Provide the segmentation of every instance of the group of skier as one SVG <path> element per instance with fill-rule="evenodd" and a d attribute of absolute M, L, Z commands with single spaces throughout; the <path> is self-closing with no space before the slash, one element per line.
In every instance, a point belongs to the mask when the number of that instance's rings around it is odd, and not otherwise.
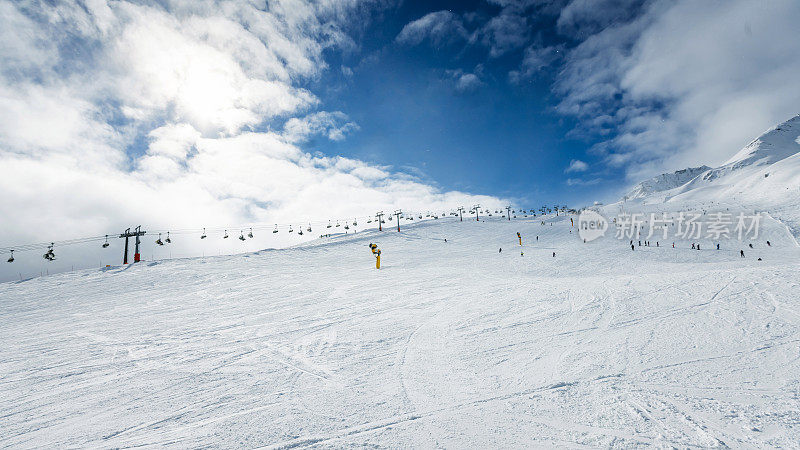
<path fill-rule="evenodd" d="M 700 250 L 701 248 L 700 243 L 691 243 L 691 249 Z M 635 251 L 636 246 L 633 240 L 630 240 L 629 243 L 632 251 Z M 740 257 L 744 259 L 745 255 L 743 248 L 740 252 Z M 644 246 L 649 247 L 651 242 L 646 240 L 644 242 Z M 638 242 L 638 246 L 643 246 L 643 243 L 640 239 Z M 771 247 L 771 243 L 768 239 L 766 242 L 767 246 Z M 720 250 L 720 245 L 718 242 L 716 245 L 716 250 Z M 754 248 L 752 243 L 747 244 L 751 249 Z M 660 247 L 660 243 L 656 240 L 656 247 Z M 675 248 L 675 242 L 672 243 L 672 248 Z M 761 258 L 758 259 L 761 260 Z"/>

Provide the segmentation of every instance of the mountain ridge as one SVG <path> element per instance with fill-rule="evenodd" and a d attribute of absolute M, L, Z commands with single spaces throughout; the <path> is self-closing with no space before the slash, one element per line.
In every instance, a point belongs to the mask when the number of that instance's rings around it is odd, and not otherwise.
<path fill-rule="evenodd" d="M 625 195 L 619 202 L 638 202 L 642 204 L 681 202 L 700 204 L 721 204 L 741 206 L 749 209 L 768 212 L 787 225 L 795 237 L 800 237 L 800 114 L 770 128 L 736 153 L 722 165 L 711 169 L 706 166 L 685 169 L 669 174 L 663 174 L 640 183 Z M 653 181 L 676 179 L 675 186 L 665 182 L 650 187 Z M 683 178 L 675 175 L 683 173 Z"/>

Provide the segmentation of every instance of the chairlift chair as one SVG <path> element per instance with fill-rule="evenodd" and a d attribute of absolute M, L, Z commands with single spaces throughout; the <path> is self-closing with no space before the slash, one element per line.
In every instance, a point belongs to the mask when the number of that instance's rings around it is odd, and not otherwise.
<path fill-rule="evenodd" d="M 327 224 L 327 228 L 331 228 L 332 226 L 331 222 L 329 220 L 328 226 Z"/>
<path fill-rule="evenodd" d="M 225 239 L 229 238 L 229 236 L 227 232 L 227 230 L 225 230 L 224 233 L 223 239 Z"/>
<path fill-rule="evenodd" d="M 171 244 L 170 233 L 171 232 L 168 232 L 166 237 L 165 242 L 169 244 L 170 242 Z"/>
<path fill-rule="evenodd" d="M 310 233 L 312 232 L 311 224 L 309 222 L 309 226 L 307 228 L 307 232 Z"/>
<path fill-rule="evenodd" d="M 290 224 L 288 232 L 291 233 L 293 232 L 293 229 L 291 225 Z"/>
<path fill-rule="evenodd" d="M 336 227 L 340 227 L 340 224 L 337 220 Z"/>
<path fill-rule="evenodd" d="M 110 245 L 108 241 L 108 235 L 105 235 L 105 241 L 102 245 L 102 248 L 106 248 Z"/>
<path fill-rule="evenodd" d="M 346 224 L 344 227 L 345 230 L 349 230 L 349 225 Z"/>
<path fill-rule="evenodd" d="M 206 239 L 207 235 L 206 234 L 205 228 L 203 228 L 203 232 L 200 238 L 201 239 Z"/>
<path fill-rule="evenodd" d="M 53 249 L 54 244 L 52 242 L 48 247 L 48 251 L 43 255 L 44 259 L 48 259 L 46 260 L 51 261 L 55 260 L 55 255 Z"/>
<path fill-rule="evenodd" d="M 155 242 L 157 244 L 161 246 L 165 245 L 161 239 L 161 233 L 159 233 L 159 237 L 158 238 Z"/>
<path fill-rule="evenodd" d="M 14 250 L 10 250 L 11 254 L 7 261 L 9 263 L 15 262 L 14 261 L 15 259 L 13 255 Z"/>
<path fill-rule="evenodd" d="M 242 241 L 244 241 L 247 239 L 244 236 L 243 231 L 240 231 L 240 235 L 238 239 Z"/>
<path fill-rule="evenodd" d="M 248 232 L 248 237 L 252 239 L 254 237 L 252 229 L 252 228 L 251 226 L 249 233 Z"/>
<path fill-rule="evenodd" d="M 273 233 L 278 233 L 278 226 L 276 223 L 275 228 L 273 231 Z"/>
<path fill-rule="evenodd" d="M 304 233 L 303 234 L 303 229 L 301 228 L 299 228 L 298 233 L 298 235 L 303 235 Z"/>

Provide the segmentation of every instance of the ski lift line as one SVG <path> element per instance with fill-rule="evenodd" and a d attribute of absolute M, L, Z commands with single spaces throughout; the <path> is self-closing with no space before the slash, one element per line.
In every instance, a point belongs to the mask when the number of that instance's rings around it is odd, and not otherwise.
<path fill-rule="evenodd" d="M 273 230 L 277 224 L 278 229 L 287 229 L 291 226 L 298 226 L 299 223 L 314 225 L 324 225 L 328 221 L 316 220 L 309 221 L 304 220 L 287 223 L 271 223 L 267 222 L 259 223 L 249 223 L 245 225 L 232 226 L 213 228 L 208 227 L 192 229 L 151 229 L 148 233 L 152 234 L 161 232 L 163 234 L 169 232 L 174 235 L 187 235 L 201 233 L 205 230 L 207 232 L 224 232 L 225 230 L 240 229 L 267 230 Z M 371 216 L 364 216 L 362 217 L 355 217 L 356 221 L 373 217 Z M 338 223 L 349 223 L 350 219 L 344 220 L 340 219 Z"/>
<path fill-rule="evenodd" d="M 14 246 L 0 247 L 0 254 L 10 253 L 12 250 L 16 252 L 23 252 L 35 250 L 47 249 L 51 244 L 57 247 L 61 247 L 66 246 L 85 243 L 105 241 L 105 235 L 102 236 L 80 238 L 58 241 L 54 241 L 43 243 L 26 244 Z"/>
<path fill-rule="evenodd" d="M 163 234 L 170 233 L 174 235 L 187 235 L 212 232 L 223 233 L 227 230 L 236 229 L 249 229 L 261 231 L 271 231 L 277 228 L 281 230 L 297 226 L 297 221 L 289 223 L 255 223 L 244 225 L 213 228 L 179 229 L 152 229 L 147 233 L 152 234 L 162 233 Z M 344 220 L 341 219 L 337 220 L 298 221 L 301 223 L 306 223 L 315 226 L 326 226 L 329 222 L 333 227 L 338 222 L 340 226 L 349 224 L 352 226 L 357 226 L 354 222 L 365 219 L 369 224 L 374 218 L 373 214 L 367 216 L 355 217 L 353 223 L 350 219 Z M 421 213 L 408 212 L 403 214 L 403 217 L 415 217 Z M 443 218 L 448 216 L 448 214 L 438 215 L 438 218 Z M 430 218 L 434 217 L 431 214 Z"/>
<path fill-rule="evenodd" d="M 48 249 L 51 245 L 59 247 L 97 242 L 107 242 L 108 236 L 118 236 L 118 231 L 107 234 L 57 241 L 43 242 L 0 247 L 0 254 L 9 254 L 13 251 L 18 253 L 36 250 Z M 254 231 L 271 231 L 276 227 L 275 223 L 261 222 L 263 223 L 253 223 L 245 225 L 214 228 L 202 227 L 198 228 L 150 230 L 146 234 L 156 235 L 159 233 L 173 235 L 184 235 L 216 233 L 222 233 L 227 230 L 244 229 Z M 287 229 L 298 224 L 307 224 L 312 227 L 316 226 L 325 227 L 329 222 L 336 223 L 336 219 L 326 220 L 296 221 L 291 223 L 277 223 L 278 229 Z M 348 224 L 352 218 L 354 222 L 361 220 L 367 223 L 371 223 L 376 219 L 374 214 L 359 216 L 351 216 L 345 219 L 338 219 L 339 224 Z M 403 217 L 421 217 L 432 218 L 433 214 L 429 209 L 424 212 L 407 210 L 403 212 Z M 447 214 L 441 214 L 441 218 L 447 217 Z"/>
<path fill-rule="evenodd" d="M 169 232 L 173 235 L 188 235 L 202 233 L 205 229 L 205 233 L 214 232 L 222 233 L 226 230 L 239 229 L 248 229 L 264 231 L 274 230 L 277 224 L 278 230 L 299 226 L 298 223 L 309 224 L 312 226 L 325 226 L 329 221 L 313 221 L 297 221 L 289 223 L 255 223 L 244 225 L 213 228 L 208 227 L 192 229 L 152 229 L 147 233 L 152 234 L 160 233 L 165 234 Z M 347 224 L 354 226 L 350 219 L 344 220 L 339 219 L 338 222 L 340 225 Z M 359 220 L 370 219 L 374 216 L 355 217 L 354 223 Z M 331 220 L 331 223 L 335 224 L 337 220 Z"/>

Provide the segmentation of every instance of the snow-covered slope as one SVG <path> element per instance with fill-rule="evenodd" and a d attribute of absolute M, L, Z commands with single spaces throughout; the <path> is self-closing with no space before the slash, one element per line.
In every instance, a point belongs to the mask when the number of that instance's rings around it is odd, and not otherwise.
<path fill-rule="evenodd" d="M 627 200 L 633 200 L 649 196 L 656 193 L 673 189 L 682 186 L 699 175 L 707 171 L 712 168 L 706 166 L 684 169 L 669 173 L 662 174 L 645 181 L 639 183 L 623 197 Z"/>
<path fill-rule="evenodd" d="M 770 165 L 800 152 L 800 114 L 768 130 L 741 150 L 722 166 L 733 169 L 750 165 Z"/>
<path fill-rule="evenodd" d="M 800 237 L 800 114 L 768 130 L 737 153 L 722 166 L 704 171 L 683 184 L 667 190 L 653 191 L 635 198 L 629 195 L 623 198 L 623 202 L 634 200 L 633 204 L 642 204 L 665 203 L 705 205 L 726 205 L 768 212 L 788 225 L 796 237 Z"/>
<path fill-rule="evenodd" d="M 448 447 L 452 448 L 605 447 L 795 447 L 800 440 L 800 317 L 799 250 L 782 225 L 766 218 L 759 238 L 741 259 L 742 242 L 723 240 L 719 252 L 704 240 L 700 252 L 683 243 L 631 249 L 613 236 L 584 244 L 563 216 L 542 223 L 537 219 L 473 221 L 441 220 L 409 226 L 401 232 L 367 232 L 285 249 L 235 256 L 150 262 L 107 270 L 88 270 L 0 285 L 0 446 L 41 448 L 157 446 L 196 447 Z M 367 244 L 376 241 L 382 250 L 383 268 L 376 271 Z M 524 246 L 519 247 L 515 232 L 522 232 Z"/>

